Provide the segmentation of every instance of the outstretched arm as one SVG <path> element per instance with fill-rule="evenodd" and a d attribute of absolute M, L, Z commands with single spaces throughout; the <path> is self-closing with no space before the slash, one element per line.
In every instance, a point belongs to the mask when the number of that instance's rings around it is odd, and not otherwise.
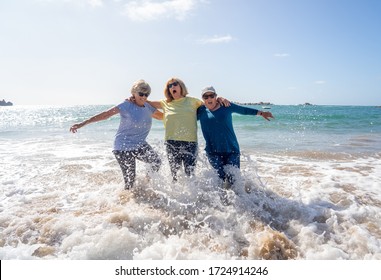
<path fill-rule="evenodd" d="M 258 110 L 257 115 L 261 116 L 267 120 L 270 121 L 270 118 L 274 118 L 271 112 L 265 111 L 259 111 Z"/>
<path fill-rule="evenodd" d="M 70 129 L 71 132 L 76 133 L 78 129 L 86 125 L 91 123 L 100 121 L 105 120 L 118 113 L 119 113 L 119 109 L 118 107 L 114 107 L 110 109 L 109 110 L 96 115 L 80 123 L 76 124 L 73 125 Z"/>
<path fill-rule="evenodd" d="M 232 112 L 233 112 L 244 115 L 256 115 L 261 116 L 267 120 L 270 121 L 270 118 L 274 118 L 274 117 L 271 112 L 265 111 L 261 111 L 253 108 L 249 108 L 244 106 L 242 106 L 232 103 L 230 109 L 231 107 Z"/>

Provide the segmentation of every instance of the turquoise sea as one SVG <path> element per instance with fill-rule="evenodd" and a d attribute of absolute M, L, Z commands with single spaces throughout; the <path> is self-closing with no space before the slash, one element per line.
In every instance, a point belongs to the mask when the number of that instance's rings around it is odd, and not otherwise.
<path fill-rule="evenodd" d="M 199 157 L 195 178 L 181 178 L 177 184 L 171 183 L 164 145 L 164 130 L 162 122 L 154 120 L 148 140 L 163 158 L 163 167 L 149 181 L 146 176 L 147 166 L 138 162 L 137 187 L 132 191 L 124 191 L 121 173 L 112 153 L 113 139 L 120 119 L 116 116 L 104 122 L 88 125 L 75 134 L 68 132 L 71 125 L 111 107 L 113 105 L 63 106 L 22 106 L 0 107 L 0 259 L 324 259 L 381 259 L 381 108 L 374 106 L 290 106 L 272 105 L 270 110 L 276 118 L 269 122 L 260 117 L 234 115 L 234 127 L 242 150 L 240 179 L 229 193 L 230 204 L 226 206 L 219 201 L 216 188 L 219 179 L 210 167 L 203 151 L 204 141 L 199 129 Z M 251 106 L 262 110 L 261 106 Z"/>

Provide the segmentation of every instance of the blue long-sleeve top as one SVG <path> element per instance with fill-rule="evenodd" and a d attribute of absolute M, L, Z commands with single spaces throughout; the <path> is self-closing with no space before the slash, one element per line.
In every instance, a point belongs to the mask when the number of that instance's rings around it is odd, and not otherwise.
<path fill-rule="evenodd" d="M 227 107 L 222 106 L 218 109 L 214 111 L 211 111 L 204 105 L 198 108 L 197 117 L 200 122 L 203 135 L 206 142 L 205 151 L 209 153 L 240 153 L 239 145 L 234 131 L 232 119 L 232 114 L 236 113 L 244 115 L 257 115 L 258 110 L 241 106 L 231 103 L 231 106 Z"/>

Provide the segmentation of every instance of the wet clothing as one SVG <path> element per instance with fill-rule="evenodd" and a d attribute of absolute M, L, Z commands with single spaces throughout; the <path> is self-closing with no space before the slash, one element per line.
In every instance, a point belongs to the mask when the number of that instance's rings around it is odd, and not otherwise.
<path fill-rule="evenodd" d="M 172 140 L 168 140 L 165 142 L 167 154 L 172 176 L 175 181 L 177 180 L 177 172 L 183 164 L 184 166 L 184 171 L 187 176 L 193 176 L 195 168 L 197 156 L 198 146 L 197 142 L 177 141 Z"/>
<path fill-rule="evenodd" d="M 177 180 L 177 172 L 183 164 L 185 173 L 188 176 L 193 175 L 196 163 L 198 146 L 197 141 L 197 108 L 203 104 L 202 100 L 192 97 L 184 97 L 179 99 L 168 102 L 165 100 L 161 100 L 161 104 L 164 114 L 165 138 L 165 143 L 172 176 L 173 180 Z"/>
<path fill-rule="evenodd" d="M 146 137 L 147 137 L 152 125 L 152 115 L 156 109 L 146 102 L 143 108 L 129 101 L 125 101 L 117 106 L 120 112 L 120 124 L 117 132 L 115 137 L 114 146 L 114 150 L 121 151 L 126 151 L 133 150 L 139 148 L 142 144 L 146 144 Z"/>
<path fill-rule="evenodd" d="M 228 180 L 232 185 L 234 179 L 230 176 L 225 168 L 227 166 L 231 166 L 235 167 L 240 168 L 240 154 L 238 153 L 207 153 L 207 157 L 209 162 L 213 168 L 217 171 L 219 178 L 223 179 L 224 180 Z"/>
<path fill-rule="evenodd" d="M 209 153 L 240 153 L 238 141 L 233 128 L 232 115 L 234 113 L 245 115 L 257 115 L 258 110 L 241 106 L 231 103 L 231 106 L 227 107 L 222 106 L 215 111 L 211 111 L 204 105 L 199 108 L 197 113 L 197 117 L 200 122 L 202 132 L 206 142 L 206 146 L 205 151 Z"/>
<path fill-rule="evenodd" d="M 161 161 L 158 155 L 146 141 L 147 137 L 152 125 L 152 115 L 156 109 L 146 102 L 143 107 L 141 107 L 129 101 L 125 101 L 117 106 L 119 109 L 121 118 L 119 127 L 115 137 L 113 152 L 119 164 L 122 171 L 126 189 L 132 188 L 136 175 L 136 159 L 151 164 L 152 171 L 158 171 L 161 165 Z"/>
<path fill-rule="evenodd" d="M 226 179 L 225 166 L 230 165 L 240 168 L 240 159 L 239 161 L 240 151 L 238 141 L 233 128 L 232 114 L 236 113 L 244 115 L 257 115 L 258 110 L 241 106 L 231 103 L 231 106 L 227 107 L 222 106 L 215 111 L 211 111 L 204 105 L 199 108 L 197 112 L 197 118 L 200 122 L 202 131 L 206 144 L 205 150 L 209 161 L 213 168 L 217 170 L 219 177 L 222 179 Z"/>
<path fill-rule="evenodd" d="M 135 181 L 136 173 L 136 159 L 142 161 L 151 165 L 151 171 L 157 172 L 161 165 L 161 160 L 156 152 L 152 148 L 149 144 L 144 144 L 138 148 L 134 150 L 126 151 L 113 151 L 114 154 L 120 166 L 122 171 L 125 184 L 125 189 L 130 189 L 133 185 Z"/>

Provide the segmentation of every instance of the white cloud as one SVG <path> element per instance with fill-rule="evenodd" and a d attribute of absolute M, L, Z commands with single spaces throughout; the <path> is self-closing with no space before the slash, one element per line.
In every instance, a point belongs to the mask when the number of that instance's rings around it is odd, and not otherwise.
<path fill-rule="evenodd" d="M 327 82 L 323 80 L 319 80 L 314 82 L 316 84 L 324 84 Z"/>
<path fill-rule="evenodd" d="M 101 0 L 87 0 L 88 4 L 93 7 L 102 7 L 103 5 L 103 1 Z"/>
<path fill-rule="evenodd" d="M 125 9 L 123 14 L 127 16 L 132 20 L 137 21 L 149 21 L 156 20 L 164 18 L 174 18 L 178 20 L 184 20 L 195 7 L 197 3 L 197 0 L 170 0 L 162 1 L 142 0 L 137 1 L 132 1 L 126 4 Z"/>
<path fill-rule="evenodd" d="M 212 44 L 227 43 L 231 42 L 234 38 L 230 35 L 220 36 L 215 35 L 215 36 L 208 38 L 200 39 L 198 42 L 201 44 Z"/>

